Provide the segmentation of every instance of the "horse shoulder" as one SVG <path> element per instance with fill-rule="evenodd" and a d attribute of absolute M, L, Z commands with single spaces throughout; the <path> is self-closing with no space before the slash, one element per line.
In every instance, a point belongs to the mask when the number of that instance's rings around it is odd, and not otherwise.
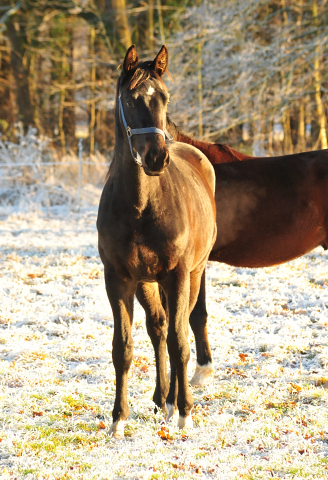
<path fill-rule="evenodd" d="M 204 153 L 195 147 L 191 145 L 179 142 L 171 142 L 169 145 L 169 152 L 178 158 L 185 160 L 191 164 L 199 173 L 203 179 L 205 179 L 210 188 L 212 194 L 214 195 L 215 189 L 215 173 L 213 167 L 211 163 Z"/>

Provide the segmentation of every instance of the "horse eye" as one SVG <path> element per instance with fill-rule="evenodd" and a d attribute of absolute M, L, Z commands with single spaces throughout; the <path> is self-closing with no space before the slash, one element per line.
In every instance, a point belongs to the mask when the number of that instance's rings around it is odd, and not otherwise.
<path fill-rule="evenodd" d="M 132 107 L 133 105 L 131 101 L 129 100 L 127 100 L 126 103 L 127 106 Z"/>

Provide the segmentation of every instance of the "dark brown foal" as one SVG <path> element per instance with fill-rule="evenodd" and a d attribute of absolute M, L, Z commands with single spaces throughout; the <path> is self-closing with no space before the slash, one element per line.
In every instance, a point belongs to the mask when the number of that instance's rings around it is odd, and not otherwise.
<path fill-rule="evenodd" d="M 131 332 L 133 317 L 133 302 L 138 286 L 142 287 L 138 297 L 141 303 L 148 305 L 147 318 L 147 329 L 155 349 L 157 364 L 157 382 L 154 396 L 158 405 L 165 409 L 165 399 L 168 388 L 166 373 L 166 335 L 169 354 L 177 377 L 178 392 L 172 388 L 172 406 L 177 403 L 179 411 L 179 427 L 186 427 L 192 424 L 190 412 L 193 404 L 193 398 L 188 385 L 187 366 L 190 354 L 188 339 L 188 318 L 197 300 L 202 275 L 211 249 L 216 236 L 213 168 L 204 155 L 194 147 L 180 143 L 165 144 L 166 112 L 169 94 L 161 78 L 167 67 L 168 51 L 164 45 L 153 62 L 139 63 L 136 50 L 133 45 L 128 50 L 123 63 L 123 70 L 118 82 L 115 117 L 115 151 L 108 178 L 101 197 L 97 223 L 100 255 L 104 266 L 106 289 L 114 317 L 113 362 L 116 373 L 116 394 L 113 412 L 113 423 L 109 432 L 118 438 L 124 434 L 124 422 L 129 414 L 127 399 L 127 376 L 133 356 L 133 342 Z M 169 321 L 167 326 L 166 316 L 161 302 L 158 284 L 165 295 Z"/>

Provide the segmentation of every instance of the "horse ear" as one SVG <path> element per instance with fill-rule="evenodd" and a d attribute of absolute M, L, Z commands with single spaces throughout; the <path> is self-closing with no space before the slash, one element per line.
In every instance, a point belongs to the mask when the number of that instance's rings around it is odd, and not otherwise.
<path fill-rule="evenodd" d="M 159 76 L 162 76 L 165 72 L 167 68 L 168 64 L 168 50 L 166 46 L 167 45 L 163 45 L 161 49 L 154 60 L 153 65 L 154 65 L 154 69 Z"/>
<path fill-rule="evenodd" d="M 139 61 L 138 59 L 138 55 L 136 50 L 135 45 L 131 45 L 127 51 L 123 64 L 123 72 L 127 75 L 132 75 L 136 69 Z"/>

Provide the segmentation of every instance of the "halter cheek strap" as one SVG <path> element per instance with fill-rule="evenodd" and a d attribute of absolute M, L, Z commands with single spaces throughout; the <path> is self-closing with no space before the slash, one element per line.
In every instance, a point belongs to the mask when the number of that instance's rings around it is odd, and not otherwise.
<path fill-rule="evenodd" d="M 170 135 L 165 128 L 165 134 L 164 131 L 155 127 L 139 128 L 135 129 L 131 129 L 127 124 L 124 114 L 123 107 L 121 99 L 121 94 L 120 92 L 118 97 L 119 105 L 119 113 L 121 117 L 127 136 L 131 153 L 132 156 L 136 164 L 143 167 L 139 153 L 135 156 L 133 150 L 131 137 L 137 134 L 156 133 L 162 135 L 165 141 L 165 138 L 172 139 L 171 135 Z"/>

